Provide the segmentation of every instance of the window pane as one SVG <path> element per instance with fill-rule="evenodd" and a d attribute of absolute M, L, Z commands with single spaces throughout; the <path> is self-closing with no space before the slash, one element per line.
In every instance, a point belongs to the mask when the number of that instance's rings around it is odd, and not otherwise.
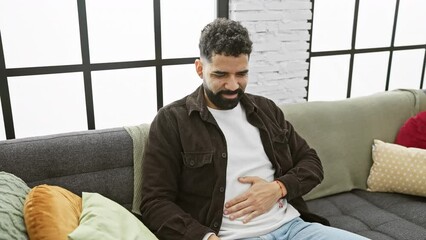
<path fill-rule="evenodd" d="M 0 140 L 5 140 L 6 138 L 4 123 L 3 116 L 3 112 L 1 106 L 1 98 L 0 101 Z"/>
<path fill-rule="evenodd" d="M 17 77 L 12 77 L 8 79 L 16 138 L 41 135 L 82 130 L 87 130 L 87 123 L 84 88 L 83 73 L 67 73 L 65 74 L 57 74 Z"/>
<path fill-rule="evenodd" d="M 76 64 L 81 63 L 81 56 L 78 20 L 77 1 L 71 0 L 58 1 L 54 0 L 26 1 L 6 0 L 0 0 L 0 26 L 6 63 L 7 68 L 43 66 L 57 65 Z"/>
<path fill-rule="evenodd" d="M 349 49 L 351 48 L 351 42 L 354 14 L 355 0 L 324 0 L 320 1 L 315 1 L 314 8 L 313 34 L 312 39 L 312 51 L 342 50 Z"/>
<path fill-rule="evenodd" d="M 373 1 L 365 0 L 360 1 L 357 31 L 356 48 L 364 48 L 385 47 L 389 47 L 391 42 L 394 17 L 396 2 L 395 0 L 377 0 Z"/>
<path fill-rule="evenodd" d="M 198 44 L 199 38 L 202 28 L 216 17 L 215 2 L 214 0 L 203 0 L 202 5 L 199 0 L 183 0 L 179 1 L 173 0 L 161 0 L 162 50 L 163 58 L 173 58 L 194 57 L 199 56 Z"/>
<path fill-rule="evenodd" d="M 426 44 L 426 28 L 424 24 L 426 23 L 426 0 L 401 0 L 400 2 L 398 19 L 396 32 L 395 43 L 396 46 L 407 45 Z"/>
<path fill-rule="evenodd" d="M 391 75 L 389 87 L 390 90 L 398 88 L 411 88 L 418 89 L 420 86 L 420 82 L 422 71 L 425 50 L 406 50 L 404 51 L 395 51 L 393 55 L 392 67 L 391 71 Z"/>
<path fill-rule="evenodd" d="M 86 1 L 87 8 L 88 30 L 90 49 L 91 63 L 145 60 L 155 58 L 153 11 L 153 1 L 125 0 L 118 1 L 114 0 L 104 0 L 100 1 Z"/>
<path fill-rule="evenodd" d="M 309 101 L 326 100 L 332 100 L 345 99 L 347 94 L 348 74 L 349 67 L 349 63 L 350 55 L 339 55 L 337 56 L 319 57 L 315 57 L 311 58 L 311 63 L 310 76 L 308 98 Z"/>
<path fill-rule="evenodd" d="M 95 120 L 96 129 L 136 125 L 144 123 L 150 123 L 153 119 L 157 111 L 157 103 L 155 73 L 155 68 L 141 68 L 116 70 L 98 71 L 92 73 Z"/>
<path fill-rule="evenodd" d="M 201 85 L 202 80 L 196 73 L 194 64 L 188 64 L 186 65 L 167 66 L 163 67 L 163 77 L 164 75 L 163 87 L 164 105 L 165 105 L 181 98 L 193 92 L 197 87 Z"/>
<path fill-rule="evenodd" d="M 379 52 L 375 53 L 356 54 L 354 60 L 354 65 L 352 82 L 351 91 L 351 97 L 363 96 L 378 92 L 385 91 L 387 74 L 388 65 L 389 59 L 389 52 Z"/>

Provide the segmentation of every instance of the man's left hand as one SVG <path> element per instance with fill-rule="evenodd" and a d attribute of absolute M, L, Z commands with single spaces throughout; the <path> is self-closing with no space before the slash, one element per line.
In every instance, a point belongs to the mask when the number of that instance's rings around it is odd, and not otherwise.
<path fill-rule="evenodd" d="M 244 193 L 236 197 L 225 203 L 224 215 L 229 215 L 229 219 L 233 220 L 245 216 L 242 223 L 247 223 L 252 219 L 260 215 L 269 211 L 277 202 L 281 197 L 281 191 L 280 187 L 277 183 L 273 182 L 268 182 L 261 178 L 257 177 L 248 176 L 246 177 L 241 177 L 237 180 L 242 183 L 251 184 L 252 186 Z"/>

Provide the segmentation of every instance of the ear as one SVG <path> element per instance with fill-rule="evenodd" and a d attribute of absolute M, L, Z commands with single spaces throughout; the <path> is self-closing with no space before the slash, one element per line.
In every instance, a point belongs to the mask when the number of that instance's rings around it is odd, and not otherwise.
<path fill-rule="evenodd" d="M 200 59 L 196 59 L 195 61 L 195 65 L 196 71 L 200 78 L 203 79 L 203 65 L 201 60 Z"/>

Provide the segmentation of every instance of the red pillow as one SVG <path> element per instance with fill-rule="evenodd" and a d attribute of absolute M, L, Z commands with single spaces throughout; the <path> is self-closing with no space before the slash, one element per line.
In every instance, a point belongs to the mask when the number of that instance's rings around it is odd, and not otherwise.
<path fill-rule="evenodd" d="M 407 147 L 412 147 L 426 149 L 426 111 L 423 111 L 412 117 L 408 119 L 400 129 L 396 138 L 395 143 Z"/>

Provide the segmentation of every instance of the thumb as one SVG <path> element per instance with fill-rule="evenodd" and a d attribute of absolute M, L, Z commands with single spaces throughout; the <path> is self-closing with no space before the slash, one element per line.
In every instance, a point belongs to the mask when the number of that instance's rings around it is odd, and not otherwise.
<path fill-rule="evenodd" d="M 239 177 L 238 180 L 239 182 L 244 183 L 248 183 L 253 184 L 258 180 L 260 179 L 258 177 L 250 176 L 245 176 L 243 177 Z"/>

